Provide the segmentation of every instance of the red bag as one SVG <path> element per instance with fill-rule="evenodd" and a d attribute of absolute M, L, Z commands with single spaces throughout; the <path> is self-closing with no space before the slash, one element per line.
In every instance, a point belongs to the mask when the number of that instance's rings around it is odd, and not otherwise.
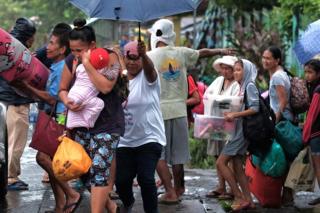
<path fill-rule="evenodd" d="M 33 134 L 32 140 L 29 146 L 39 151 L 48 154 L 52 159 L 60 143 L 57 138 L 64 134 L 63 133 L 65 129 L 65 126 L 63 125 L 58 124 L 51 116 L 47 114 L 43 111 L 39 111 L 38 118 L 36 125 L 35 130 Z"/>
<path fill-rule="evenodd" d="M 284 178 L 282 177 L 278 177 L 276 178 L 264 175 L 261 171 L 252 164 L 251 159 L 249 156 L 246 161 L 245 173 L 249 180 L 249 186 L 250 190 L 255 196 L 258 200 L 261 206 L 264 207 L 278 208 L 281 207 L 281 196 L 282 186 L 284 182 Z"/>

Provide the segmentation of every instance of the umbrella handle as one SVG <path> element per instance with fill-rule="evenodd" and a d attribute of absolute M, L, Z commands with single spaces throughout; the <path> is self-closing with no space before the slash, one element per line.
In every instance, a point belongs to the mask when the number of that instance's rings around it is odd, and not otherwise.
<path fill-rule="evenodd" d="M 141 39 L 141 29 L 140 22 L 138 22 L 138 40 L 140 43 Z"/>

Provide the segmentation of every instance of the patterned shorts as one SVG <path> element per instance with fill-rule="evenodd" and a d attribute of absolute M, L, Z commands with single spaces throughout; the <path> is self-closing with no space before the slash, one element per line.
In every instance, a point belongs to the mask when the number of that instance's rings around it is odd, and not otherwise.
<path fill-rule="evenodd" d="M 78 131 L 75 134 L 75 140 L 82 145 L 92 160 L 92 165 L 88 173 L 81 177 L 82 180 L 87 187 L 94 186 L 108 186 L 108 179 L 110 175 L 110 168 L 113 157 L 114 154 L 119 141 L 119 135 L 113 134 L 104 133 L 92 134 L 84 132 Z"/>

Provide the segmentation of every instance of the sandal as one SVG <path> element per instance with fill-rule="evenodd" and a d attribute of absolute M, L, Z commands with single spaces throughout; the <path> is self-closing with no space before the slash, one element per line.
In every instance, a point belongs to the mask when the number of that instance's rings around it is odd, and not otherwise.
<path fill-rule="evenodd" d="M 218 191 L 214 190 L 213 190 L 208 193 L 206 195 L 207 198 L 215 198 L 219 197 L 222 193 Z"/>
<path fill-rule="evenodd" d="M 179 204 L 179 199 L 175 200 L 166 200 L 165 196 L 163 195 L 165 194 L 161 195 L 158 197 L 158 202 L 159 204 L 170 205 L 174 205 Z"/>
<path fill-rule="evenodd" d="M 234 195 L 230 193 L 224 193 L 220 195 L 216 198 L 219 200 L 233 200 L 234 199 Z"/>
<path fill-rule="evenodd" d="M 248 209 L 250 206 L 251 205 L 250 202 L 244 201 L 240 202 L 236 202 L 232 203 L 231 208 L 232 208 L 232 212 L 238 212 L 242 210 Z"/>
<path fill-rule="evenodd" d="M 78 200 L 76 202 L 66 205 L 65 206 L 63 209 L 63 211 L 66 211 L 68 209 L 72 209 L 71 212 L 72 213 L 76 211 L 76 210 L 79 206 L 81 202 L 82 198 L 82 194 L 80 194 L 80 196 Z"/>
<path fill-rule="evenodd" d="M 24 190 L 28 190 L 28 186 L 23 182 L 22 181 L 18 181 L 10 184 L 8 184 L 7 189 L 10 191 L 17 191 Z"/>
<path fill-rule="evenodd" d="M 309 202 L 308 201 L 308 205 L 316 205 L 320 203 L 320 198 L 317 198 L 313 200 Z"/>

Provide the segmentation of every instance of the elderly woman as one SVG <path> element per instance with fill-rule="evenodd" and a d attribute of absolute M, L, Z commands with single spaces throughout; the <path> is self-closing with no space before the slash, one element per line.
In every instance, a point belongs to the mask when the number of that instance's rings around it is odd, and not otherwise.
<path fill-rule="evenodd" d="M 208 88 L 204 94 L 205 114 L 208 115 L 212 115 L 211 110 L 211 104 L 209 100 L 211 96 L 218 95 L 222 95 L 233 96 L 238 95 L 240 87 L 238 82 L 234 78 L 233 71 L 233 67 L 238 58 L 231 56 L 224 56 L 214 61 L 213 67 L 221 76 L 217 77 Z M 217 171 L 219 183 L 218 188 L 208 193 L 206 196 L 210 198 L 215 198 L 217 197 L 222 198 L 226 198 L 232 196 L 226 192 L 226 187 L 224 178 L 221 175 L 219 171 Z M 218 141 L 209 139 L 207 147 L 207 154 L 213 156 L 214 156 L 217 160 L 224 146 L 225 141 Z"/>
<path fill-rule="evenodd" d="M 243 59 L 236 62 L 234 68 L 234 78 L 240 85 L 240 90 L 238 95 L 243 97 L 245 95 L 246 103 L 242 103 L 242 111 L 238 112 L 231 112 L 225 113 L 225 118 L 227 121 L 231 121 L 235 120 L 236 124 L 235 134 L 233 136 L 230 141 L 227 141 L 216 163 L 218 169 L 222 176 L 229 184 L 234 195 L 234 201 L 231 208 L 235 211 L 250 208 L 254 208 L 254 204 L 249 190 L 248 181 L 245 175 L 243 165 L 243 158 L 247 152 L 248 142 L 244 137 L 242 125 L 242 118 L 248 116 L 255 114 L 259 111 L 259 92 L 254 82 L 257 75 L 256 66 L 247 60 Z M 232 162 L 233 168 L 232 172 L 227 163 Z M 241 190 L 237 187 L 239 182 Z M 245 110 L 245 105 L 249 107 Z"/>
<path fill-rule="evenodd" d="M 125 115 L 125 132 L 123 137 L 121 137 L 116 153 L 116 184 L 117 190 L 126 210 L 125 212 L 130 212 L 135 200 L 134 200 L 132 188 L 133 180 L 136 176 L 141 189 L 144 211 L 148 213 L 157 213 L 157 192 L 154 177 L 156 166 L 161 155 L 162 148 L 166 143 L 163 120 L 160 108 L 160 82 L 159 77 L 150 59 L 146 54 L 144 43 L 131 41 L 124 46 L 125 62 L 127 70 L 127 74 L 129 81 L 129 87 L 130 93 L 124 109 Z"/>

